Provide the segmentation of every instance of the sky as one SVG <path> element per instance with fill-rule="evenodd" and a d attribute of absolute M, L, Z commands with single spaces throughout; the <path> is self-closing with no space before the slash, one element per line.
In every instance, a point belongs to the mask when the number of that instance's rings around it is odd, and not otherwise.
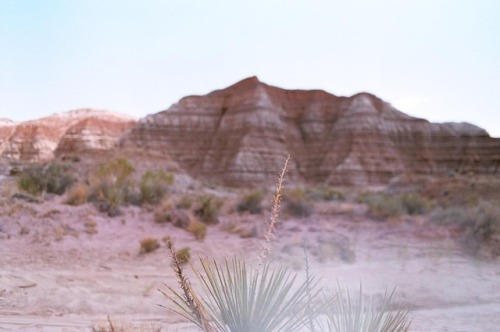
<path fill-rule="evenodd" d="M 246 77 L 255 76 L 267 84 L 292 89 L 322 89 L 336 95 L 349 96 L 362 91 L 373 93 L 405 113 L 435 122 L 469 122 L 484 128 L 494 137 L 500 136 L 500 1 L 494 0 L 325 0 L 282 1 L 272 0 L 237 1 L 153 0 L 0 0 L 0 117 L 23 121 L 80 108 L 104 109 L 140 117 L 164 110 L 184 96 L 205 94 L 228 86 Z"/>

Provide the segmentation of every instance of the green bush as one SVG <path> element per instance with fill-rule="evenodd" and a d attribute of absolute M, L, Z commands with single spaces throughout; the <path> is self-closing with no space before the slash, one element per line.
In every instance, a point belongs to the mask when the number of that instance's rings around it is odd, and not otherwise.
<path fill-rule="evenodd" d="M 262 212 L 262 203 L 264 196 L 264 191 L 260 190 L 253 190 L 242 197 L 239 202 L 237 206 L 237 210 L 239 213 L 248 211 L 252 214 L 257 214 Z"/>
<path fill-rule="evenodd" d="M 142 205 L 146 203 L 155 205 L 159 203 L 163 198 L 167 192 L 169 186 L 173 184 L 174 179 L 174 175 L 170 173 L 166 173 L 160 170 L 161 171 L 146 171 L 142 176 L 139 184 L 140 196 L 139 200 Z"/>
<path fill-rule="evenodd" d="M 197 205 L 198 205 L 194 212 L 200 219 L 202 221 L 207 224 L 215 224 L 219 223 L 218 217 L 220 209 L 223 205 L 223 201 L 216 197 L 211 195 L 203 195 L 198 197 Z"/>
<path fill-rule="evenodd" d="M 120 214 L 120 207 L 128 202 L 133 195 L 134 183 L 131 176 L 134 171 L 134 169 L 128 160 L 124 158 L 119 158 L 98 167 L 94 177 L 91 181 L 91 193 L 89 199 L 95 203 L 101 212 L 105 212 L 110 216 L 115 216 Z"/>
<path fill-rule="evenodd" d="M 25 169 L 19 177 L 17 183 L 19 189 L 35 196 L 42 194 L 44 192 L 62 195 L 66 190 L 70 186 L 75 182 L 75 178 L 69 173 L 65 167 L 55 162 L 53 162 L 46 165 L 32 165 Z"/>

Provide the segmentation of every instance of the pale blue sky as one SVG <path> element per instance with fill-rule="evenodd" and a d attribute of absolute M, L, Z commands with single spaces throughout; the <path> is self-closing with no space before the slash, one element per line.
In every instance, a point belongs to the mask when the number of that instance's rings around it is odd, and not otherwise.
<path fill-rule="evenodd" d="M 166 109 L 185 95 L 202 94 L 227 86 L 248 76 L 257 75 L 261 81 L 284 88 L 323 89 L 337 95 L 350 95 L 362 91 L 372 92 L 408 114 L 439 122 L 446 121 L 470 122 L 485 128 L 493 136 L 500 138 L 500 0 L 406 0 L 326 1 L 308 0 L 268 1 L 118 0 L 0 0 L 0 116 L 20 121 L 84 107 L 116 111 L 140 117 Z"/>

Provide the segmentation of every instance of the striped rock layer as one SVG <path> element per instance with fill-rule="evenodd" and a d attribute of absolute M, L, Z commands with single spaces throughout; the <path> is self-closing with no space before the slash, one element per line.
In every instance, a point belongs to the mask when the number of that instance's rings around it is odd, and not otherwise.
<path fill-rule="evenodd" d="M 358 185 L 387 183 L 391 178 L 400 174 L 442 175 L 452 172 L 473 172 L 477 174 L 498 174 L 500 170 L 500 139 L 490 137 L 486 131 L 468 123 L 431 123 L 426 120 L 409 116 L 397 110 L 388 103 L 368 93 L 361 93 L 348 97 L 339 97 L 320 90 L 287 90 L 263 84 L 255 77 L 250 77 L 225 89 L 215 91 L 203 96 L 190 96 L 182 99 L 167 110 L 141 119 L 121 140 L 121 147 L 154 151 L 168 155 L 194 177 L 210 179 L 220 183 L 238 185 L 274 182 L 287 154 L 291 154 L 290 178 L 318 183 Z"/>

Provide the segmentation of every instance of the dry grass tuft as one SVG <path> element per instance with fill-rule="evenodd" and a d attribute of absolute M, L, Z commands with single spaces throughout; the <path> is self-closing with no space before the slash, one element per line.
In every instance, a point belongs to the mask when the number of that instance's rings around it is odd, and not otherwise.
<path fill-rule="evenodd" d="M 177 260 L 180 264 L 184 264 L 188 263 L 191 257 L 190 250 L 190 248 L 188 247 L 184 247 L 175 252 L 175 256 Z"/>
<path fill-rule="evenodd" d="M 79 182 L 75 184 L 74 184 L 69 190 L 64 201 L 65 204 L 74 205 L 80 205 L 85 203 L 88 201 L 90 193 L 90 187 L 84 183 L 83 182 Z"/>
<path fill-rule="evenodd" d="M 192 220 L 187 228 L 187 231 L 193 234 L 197 240 L 203 240 L 206 236 L 207 232 L 207 228 L 206 224 L 196 220 Z"/>
<path fill-rule="evenodd" d="M 153 238 L 146 238 L 140 241 L 140 254 L 144 254 L 152 252 L 156 250 L 160 247 L 159 241 L 157 239 Z"/>

